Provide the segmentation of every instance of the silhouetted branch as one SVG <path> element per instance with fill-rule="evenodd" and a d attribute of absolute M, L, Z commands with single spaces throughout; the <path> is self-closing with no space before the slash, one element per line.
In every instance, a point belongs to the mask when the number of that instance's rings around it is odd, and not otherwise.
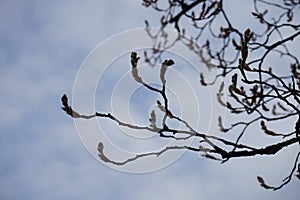
<path fill-rule="evenodd" d="M 224 6 L 225 1 L 211 0 L 213 1 L 201 0 L 190 1 L 184 0 L 168 0 L 164 5 L 157 0 L 143 0 L 143 5 L 148 8 L 152 8 L 157 12 L 162 14 L 160 22 L 161 26 L 157 33 L 153 33 L 147 20 L 145 30 L 154 43 L 151 51 L 144 51 L 145 62 L 153 67 L 159 62 L 161 65 L 159 77 L 161 82 L 161 87 L 153 86 L 144 81 L 138 70 L 138 63 L 140 59 L 136 52 L 131 52 L 131 72 L 134 80 L 144 88 L 160 95 L 163 100 L 156 102 L 158 108 L 164 114 L 161 123 L 159 123 L 154 110 L 149 114 L 150 125 L 140 126 L 121 121 L 116 117 L 109 113 L 96 112 L 90 115 L 84 115 L 77 112 L 69 105 L 67 95 L 62 96 L 62 109 L 73 118 L 91 119 L 97 117 L 110 119 L 119 125 L 135 130 L 144 130 L 156 133 L 162 138 L 173 140 L 186 140 L 191 138 L 197 141 L 191 145 L 177 145 L 165 147 L 159 151 L 140 154 L 122 161 L 114 161 L 104 154 L 104 144 L 100 141 L 98 147 L 99 156 L 102 161 L 117 165 L 123 165 L 141 158 L 149 156 L 159 156 L 168 151 L 187 150 L 202 153 L 204 157 L 224 162 L 233 158 L 250 157 L 260 155 L 273 155 L 295 144 L 300 145 L 300 64 L 297 52 L 293 52 L 289 45 L 300 36 L 300 26 L 294 14 L 299 11 L 300 1 L 286 0 L 280 3 L 266 0 L 253 0 L 254 10 L 251 14 L 257 21 L 258 25 L 263 26 L 263 31 L 249 28 L 241 31 L 232 21 L 229 13 Z M 171 59 L 163 60 L 162 56 L 166 50 L 173 48 L 177 43 L 181 43 L 194 53 L 207 68 L 209 72 L 213 70 L 217 73 L 211 80 L 207 80 L 206 73 L 200 72 L 200 84 L 205 87 L 209 87 L 215 84 L 219 84 L 219 79 L 226 79 L 220 85 L 216 95 L 217 100 L 221 106 L 226 108 L 230 114 L 239 117 L 237 121 L 227 124 L 220 115 L 217 125 L 224 138 L 213 136 L 208 133 L 201 133 L 190 125 L 188 121 L 177 116 L 170 109 L 170 104 L 166 90 L 167 82 L 166 75 L 168 68 L 176 63 Z M 254 145 L 247 145 L 240 142 L 246 134 L 251 134 L 250 126 L 257 126 L 259 131 L 269 137 L 276 137 L 279 141 L 273 144 L 269 144 L 259 148 Z M 296 159 L 290 174 L 286 177 L 278 187 L 268 185 L 260 175 L 257 179 L 261 186 L 267 189 L 278 190 L 290 182 L 294 173 L 298 170 L 296 175 L 300 180 L 300 163 L 298 163 L 300 152 L 296 151 Z M 287 132 L 272 129 L 272 122 L 281 122 L 288 119 L 295 123 Z M 280 66 L 280 75 L 274 66 L 267 66 L 266 63 L 273 58 L 285 58 L 287 67 Z M 170 40 L 166 30 L 169 25 L 177 29 L 177 36 Z M 170 128 L 167 119 L 174 120 L 184 125 L 183 129 Z M 230 140 L 226 139 L 225 135 L 235 132 L 236 138 Z M 269 16 L 269 10 L 275 7 L 278 11 L 273 16 Z M 187 19 L 190 23 L 178 23 Z M 203 143 L 210 148 L 202 148 Z M 188 31 L 193 35 L 188 37 Z M 199 146 L 195 147 L 198 141 Z M 274 38 L 279 38 L 275 42 Z"/>
<path fill-rule="evenodd" d="M 290 173 L 287 177 L 283 179 L 281 184 L 280 185 L 276 187 L 267 185 L 262 177 L 258 176 L 257 178 L 262 187 L 266 188 L 267 189 L 271 189 L 275 191 L 280 189 L 291 181 L 293 175 L 297 168 L 298 168 L 298 172 L 299 174 L 300 163 L 298 163 L 298 160 L 300 156 L 300 152 L 299 152 L 294 163 L 294 165 Z M 300 175 L 298 174 L 299 175 L 295 175 L 300 179 L 298 176 Z"/>
<path fill-rule="evenodd" d="M 168 151 L 173 150 L 188 150 L 198 152 L 205 152 L 205 153 L 209 152 L 213 152 L 215 150 L 206 149 L 202 149 L 196 148 L 189 146 L 176 146 L 178 145 L 172 146 L 168 146 L 160 150 L 161 151 L 146 153 L 142 154 L 138 154 L 131 158 L 129 158 L 123 161 L 114 161 L 105 156 L 104 151 L 104 147 L 103 143 L 100 142 L 98 145 L 98 150 L 99 154 L 98 154 L 102 161 L 110 163 L 116 165 L 124 165 L 128 163 L 139 159 L 145 157 L 154 156 L 158 157 L 162 154 Z"/>

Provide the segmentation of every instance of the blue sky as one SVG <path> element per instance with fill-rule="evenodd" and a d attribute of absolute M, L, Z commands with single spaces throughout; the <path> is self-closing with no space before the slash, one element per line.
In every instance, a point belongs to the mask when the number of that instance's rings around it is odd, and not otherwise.
<path fill-rule="evenodd" d="M 187 152 L 179 159 L 171 165 L 155 172 L 142 174 L 123 173 L 106 166 L 98 161 L 86 150 L 79 137 L 73 120 L 64 114 L 60 108 L 60 98 L 63 93 L 72 94 L 73 86 L 77 73 L 83 61 L 92 49 L 101 42 L 114 35 L 127 30 L 144 27 L 144 19 L 157 19 L 156 15 L 141 6 L 141 1 L 137 0 L 127 1 L 117 0 L 112 2 L 91 0 L 84 1 L 74 0 L 2 0 L 0 4 L 0 111 L 1 115 L 0 128 L 0 199 L 6 200 L 35 199 L 133 199 L 220 199 L 299 199 L 299 181 L 294 179 L 290 184 L 277 192 L 266 191 L 259 186 L 256 180 L 257 175 L 263 176 L 272 183 L 277 183 L 289 173 L 294 156 L 295 147 L 274 157 L 260 157 L 248 159 L 237 159 L 224 164 L 202 159 L 196 153 Z M 122 58 L 114 63 L 118 65 Z M 110 139 L 119 139 L 114 135 Z M 136 93 L 140 99 L 142 94 Z"/>

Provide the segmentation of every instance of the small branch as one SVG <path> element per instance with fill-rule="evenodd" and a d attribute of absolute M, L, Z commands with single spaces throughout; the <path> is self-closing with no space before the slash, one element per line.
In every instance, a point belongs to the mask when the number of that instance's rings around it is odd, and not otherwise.
<path fill-rule="evenodd" d="M 71 108 L 72 107 L 68 105 L 68 98 L 66 94 L 64 94 L 61 99 L 63 105 L 62 109 L 69 115 L 73 118 L 91 119 L 97 117 L 108 118 L 116 122 L 121 126 L 123 126 L 134 129 L 141 130 L 146 130 L 154 132 L 156 132 L 156 129 L 148 127 L 149 126 L 142 126 L 132 125 L 121 121 L 109 113 L 107 114 L 96 112 L 95 114 L 89 115 L 83 115 L 78 113 Z"/>
<path fill-rule="evenodd" d="M 296 157 L 293 168 L 292 169 L 290 173 L 287 177 L 282 180 L 282 184 L 280 184 L 280 185 L 276 187 L 272 186 L 270 186 L 267 184 L 265 182 L 263 178 L 259 176 L 257 178 L 260 183 L 260 185 L 266 189 L 271 189 L 275 191 L 280 189 L 284 186 L 288 184 L 291 180 L 293 175 L 297 168 L 298 165 L 298 169 L 299 171 L 299 166 L 300 164 L 298 164 L 298 160 L 300 156 L 300 152 L 299 152 Z"/>
<path fill-rule="evenodd" d="M 204 2 L 206 1 L 204 0 L 197 0 L 195 1 L 189 5 L 185 6 L 176 16 L 172 17 L 169 21 L 169 23 L 175 23 L 175 28 L 176 28 L 179 33 L 180 31 L 179 26 L 178 24 L 179 20 L 181 17 L 181 16 L 185 14 L 194 7 L 198 5 L 199 3 Z"/>
<path fill-rule="evenodd" d="M 300 31 L 298 32 L 297 32 L 294 34 L 288 37 L 273 44 L 269 46 L 266 46 L 266 47 L 268 50 L 269 51 L 277 47 L 278 46 L 282 45 L 283 44 L 288 41 L 292 40 L 298 36 L 299 34 L 300 36 Z"/>
<path fill-rule="evenodd" d="M 127 159 L 124 161 L 114 161 L 110 159 L 106 156 L 105 155 L 103 149 L 104 151 L 104 147 L 102 143 L 100 142 L 98 145 L 98 150 L 99 154 L 98 155 L 102 161 L 110 163 L 116 165 L 124 165 L 128 163 L 144 157 L 153 156 L 159 157 L 162 154 L 168 151 L 173 150 L 189 150 L 197 152 L 203 151 L 207 152 L 207 149 L 205 150 L 188 146 L 176 146 L 178 145 L 172 146 L 168 146 L 163 149 L 159 150 L 161 151 L 147 153 L 135 155 L 134 157 Z M 214 150 L 209 150 L 212 151 Z"/>

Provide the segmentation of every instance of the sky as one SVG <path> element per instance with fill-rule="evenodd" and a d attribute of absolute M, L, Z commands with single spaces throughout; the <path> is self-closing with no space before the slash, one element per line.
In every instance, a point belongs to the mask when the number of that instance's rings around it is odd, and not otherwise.
<path fill-rule="evenodd" d="M 225 199 L 299 199 L 299 181 L 294 178 L 287 186 L 276 192 L 268 191 L 260 187 L 256 179 L 257 174 L 262 176 L 271 183 L 278 184 L 289 172 L 297 147 L 284 151 L 273 157 L 258 157 L 247 159 L 235 159 L 223 164 L 202 158 L 197 154 L 192 152 L 176 155 L 166 162 L 162 159 L 152 159 L 123 168 L 119 168 L 100 162 L 96 155 L 96 145 L 101 138 L 111 142 L 120 149 L 111 151 L 115 159 L 122 159 L 123 153 L 156 149 L 168 143 L 150 134 L 146 135 L 118 128 L 107 120 L 96 120 L 89 122 L 75 121 L 62 112 L 60 98 L 66 92 L 78 109 L 112 112 L 127 121 L 129 110 L 131 120 L 138 123 L 148 120 L 149 115 L 143 115 L 151 111 L 158 96 L 144 96 L 151 94 L 137 85 L 131 78 L 129 58 L 131 47 L 138 49 L 139 45 L 144 45 L 144 40 L 133 40 L 143 38 L 138 31 L 145 26 L 144 20 L 149 19 L 153 21 L 158 19 L 156 13 L 142 7 L 140 0 L 125 1 L 69 0 L 0 0 L 0 111 L 1 115 L 0 128 L 0 200 L 39 199 L 133 199 Z M 209 96 L 198 105 L 199 99 L 204 97 L 198 93 L 191 99 L 187 100 L 188 92 L 210 93 L 199 89 L 196 83 L 185 77 L 198 76 L 193 70 L 194 61 L 188 57 L 183 58 L 177 55 L 173 55 L 179 64 L 187 66 L 191 70 L 184 71 L 178 66 L 169 72 L 170 96 L 175 111 L 185 116 L 184 110 L 194 108 L 204 112 L 196 123 L 202 131 L 209 130 L 208 123 L 212 110 L 206 110 L 210 101 Z M 158 71 L 143 68 L 144 79 L 158 85 L 159 79 L 150 79 Z M 80 79 L 84 69 L 93 66 L 92 71 Z M 86 91 L 93 92 L 93 96 L 84 96 Z M 240 10 L 233 10 L 232 14 L 238 16 Z M 144 166 L 147 172 L 137 171 Z M 175 84 L 182 79 L 180 87 Z M 101 78 L 98 70 L 103 70 Z"/>

